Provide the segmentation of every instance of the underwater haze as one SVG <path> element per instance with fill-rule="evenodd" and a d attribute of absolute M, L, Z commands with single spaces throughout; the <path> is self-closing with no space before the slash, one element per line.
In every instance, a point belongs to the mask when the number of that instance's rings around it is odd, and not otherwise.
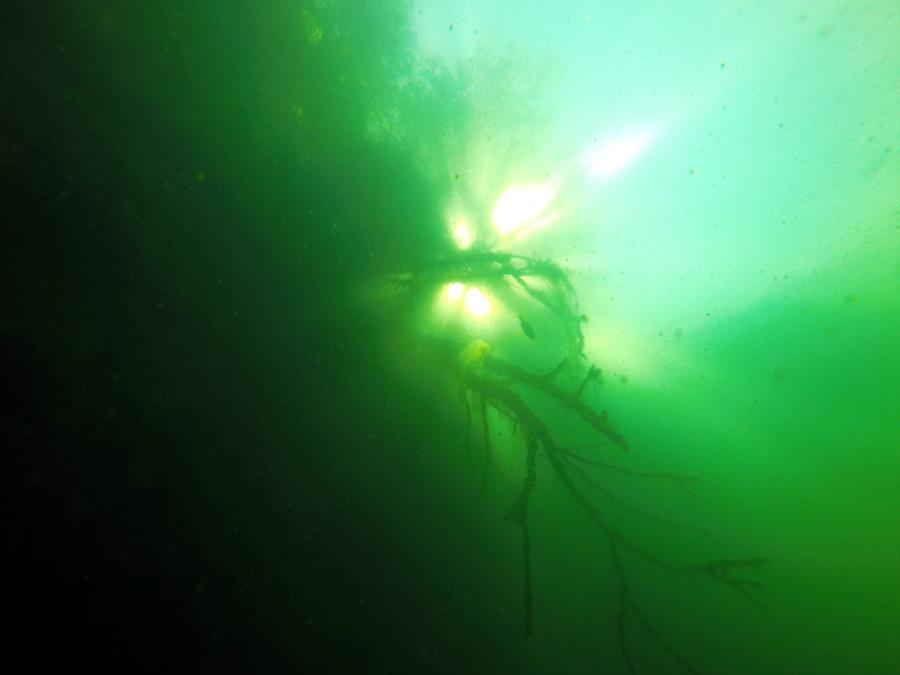
<path fill-rule="evenodd" d="M 479 673 L 653 675 L 900 675 L 900 32 L 897 2 L 412 0 L 74 2 L 51 0 L 0 8 L 0 169 L 3 203 L 0 328 L 7 403 L 2 412 L 3 471 L 12 481 L 3 498 L 10 660 L 96 673 Z"/>

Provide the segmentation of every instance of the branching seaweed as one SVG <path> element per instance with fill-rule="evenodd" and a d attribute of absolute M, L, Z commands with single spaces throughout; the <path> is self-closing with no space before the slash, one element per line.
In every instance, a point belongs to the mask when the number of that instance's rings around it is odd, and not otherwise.
<path fill-rule="evenodd" d="M 675 522 L 628 506 L 597 479 L 592 471 L 614 472 L 634 479 L 655 481 L 672 486 L 695 498 L 696 478 L 672 473 L 636 471 L 595 456 L 599 451 L 630 452 L 629 444 L 603 411 L 594 410 L 583 398 L 587 383 L 600 381 L 601 369 L 586 362 L 582 324 L 586 318 L 578 313 L 576 293 L 566 273 L 554 262 L 500 252 L 480 251 L 463 253 L 393 279 L 400 286 L 411 291 L 432 289 L 449 281 L 478 282 L 503 299 L 518 289 L 528 299 L 555 314 L 563 324 L 568 342 L 568 354 L 555 368 L 539 374 L 490 354 L 482 340 L 467 345 L 446 337 L 422 336 L 423 341 L 460 384 L 466 408 L 467 445 L 471 443 L 471 400 L 478 403 L 487 462 L 490 456 L 491 432 L 488 410 L 493 410 L 509 420 L 524 438 L 525 475 L 517 496 L 504 519 L 513 522 L 521 531 L 523 569 L 524 637 L 532 636 L 534 615 L 529 510 L 537 479 L 537 458 L 544 458 L 553 476 L 608 542 L 617 588 L 616 626 L 619 651 L 630 675 L 637 673 L 629 624 L 635 621 L 682 670 L 695 675 L 701 671 L 665 637 L 637 601 L 628 580 L 626 554 L 670 575 L 709 578 L 754 601 L 759 582 L 746 574 L 759 571 L 768 559 L 760 558 L 714 560 L 679 566 L 656 554 L 613 525 L 600 508 L 589 498 L 588 490 L 600 490 L 614 507 L 670 527 L 693 529 L 712 536 L 700 526 Z M 579 418 L 598 435 L 598 443 L 579 448 L 562 445 L 531 402 L 536 394 Z M 566 370 L 583 373 L 572 391 L 557 382 L 559 374 Z"/>

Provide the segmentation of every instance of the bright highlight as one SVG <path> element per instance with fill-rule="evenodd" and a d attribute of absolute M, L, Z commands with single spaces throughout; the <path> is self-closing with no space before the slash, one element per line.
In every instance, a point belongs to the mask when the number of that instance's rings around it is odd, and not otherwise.
<path fill-rule="evenodd" d="M 447 299 L 451 301 L 459 301 L 463 296 L 465 289 L 464 284 L 457 282 L 455 282 L 448 285 L 445 292 Z"/>
<path fill-rule="evenodd" d="M 605 178 L 609 177 L 617 173 L 630 163 L 640 152 L 646 148 L 653 139 L 652 133 L 648 131 L 642 131 L 621 135 L 607 141 L 599 147 L 589 151 L 586 161 L 587 170 L 593 175 Z"/>
<path fill-rule="evenodd" d="M 470 288 L 465 294 L 464 305 L 469 314 L 475 317 L 484 317 L 490 314 L 492 307 L 489 299 L 479 288 Z"/>
<path fill-rule="evenodd" d="M 502 234 L 507 234 L 539 216 L 553 200 L 557 192 L 555 186 L 539 184 L 535 185 L 517 185 L 511 186 L 504 191 L 497 201 L 492 212 L 492 219 L 497 230 Z"/>
<path fill-rule="evenodd" d="M 456 224 L 452 228 L 452 232 L 454 240 L 459 248 L 464 250 L 469 248 L 472 245 L 474 238 L 471 228 L 467 223 L 461 222 Z"/>

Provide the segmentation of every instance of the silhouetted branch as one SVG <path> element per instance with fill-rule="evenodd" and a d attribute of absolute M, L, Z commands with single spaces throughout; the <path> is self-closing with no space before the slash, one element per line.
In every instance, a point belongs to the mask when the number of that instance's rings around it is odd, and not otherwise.
<path fill-rule="evenodd" d="M 591 381 L 600 382 L 602 376 L 601 371 L 598 367 L 591 365 L 587 373 L 584 377 L 578 388 L 574 394 L 576 398 L 580 398 L 587 384 Z"/>
<path fill-rule="evenodd" d="M 624 451 L 629 451 L 629 445 L 618 431 L 609 421 L 605 412 L 598 413 L 578 397 L 565 391 L 543 375 L 532 373 L 499 358 L 487 355 L 484 365 L 486 369 L 512 379 L 519 383 L 537 390 L 548 396 L 580 417 L 592 427 Z"/>
<path fill-rule="evenodd" d="M 630 507 L 617 498 L 609 489 L 599 483 L 582 468 L 575 464 L 568 458 L 566 454 L 561 455 L 570 467 L 587 483 L 602 493 L 616 506 L 622 511 L 638 515 L 658 523 L 671 527 L 698 531 L 707 537 L 714 540 L 715 538 L 707 529 L 701 526 L 671 521 L 656 515 L 637 509 Z"/>
<path fill-rule="evenodd" d="M 666 526 L 693 529 L 711 537 L 706 528 L 674 522 L 627 506 L 587 471 L 591 468 L 670 484 L 694 497 L 695 477 L 665 472 L 637 471 L 588 457 L 558 444 L 551 430 L 520 390 L 528 390 L 545 397 L 578 417 L 600 435 L 623 451 L 629 451 L 629 444 L 609 420 L 605 411 L 598 412 L 582 399 L 587 384 L 600 381 L 601 370 L 591 364 L 573 391 L 565 391 L 554 379 L 566 367 L 577 369 L 582 366 L 584 340 L 581 328 L 584 317 L 578 313 L 575 293 L 567 275 L 554 262 L 522 256 L 484 250 L 468 252 L 423 266 L 393 281 L 408 288 L 426 289 L 449 281 L 476 282 L 493 287 L 502 298 L 512 298 L 516 290 L 561 318 L 569 338 L 569 356 L 545 373 L 534 373 L 488 353 L 489 346 L 481 339 L 465 347 L 447 339 L 425 338 L 443 363 L 451 370 L 465 392 L 467 445 L 470 441 L 472 418 L 469 395 L 478 396 L 485 454 L 485 474 L 491 455 L 490 409 L 509 419 L 514 430 L 520 429 L 526 446 L 525 476 L 518 494 L 504 519 L 513 521 L 522 533 L 524 636 L 532 636 L 534 611 L 532 579 L 531 540 L 528 512 L 536 482 L 538 452 L 545 457 L 555 479 L 606 539 L 610 547 L 617 588 L 616 628 L 619 649 L 629 675 L 636 675 L 637 667 L 631 649 L 628 618 L 631 614 L 658 646 L 690 675 L 699 675 L 700 671 L 667 640 L 637 602 L 629 586 L 624 557 L 626 553 L 666 573 L 681 576 L 705 576 L 755 601 L 753 593 L 760 583 L 745 576 L 746 571 L 758 572 L 767 561 L 763 558 L 713 560 L 690 565 L 677 565 L 637 542 L 613 525 L 582 489 L 587 485 L 603 493 L 619 509 L 653 520 Z"/>
<path fill-rule="evenodd" d="M 568 338 L 570 351 L 573 355 L 584 358 L 584 338 L 581 325 L 586 318 L 577 311 L 576 293 L 567 274 L 555 262 L 527 256 L 487 250 L 471 250 L 446 258 L 431 261 L 401 275 L 392 275 L 389 279 L 397 289 L 430 289 L 450 281 L 481 284 L 499 290 L 518 287 L 530 298 L 558 317 L 562 323 Z M 539 288 L 528 280 L 537 281 L 546 288 Z"/>
<path fill-rule="evenodd" d="M 537 441 L 531 436 L 527 436 L 526 476 L 518 498 L 503 520 L 513 519 L 522 531 L 523 568 L 524 574 L 524 603 L 525 607 L 524 626 L 524 636 L 526 640 L 532 634 L 533 602 L 532 598 L 531 581 L 530 538 L 527 519 L 530 497 L 534 489 L 536 477 L 536 467 Z"/>
<path fill-rule="evenodd" d="M 633 477 L 659 480 L 673 484 L 692 497 L 699 496 L 689 486 L 699 481 L 696 477 L 664 472 L 648 472 L 638 471 L 585 457 L 573 452 L 567 448 L 560 448 L 560 453 L 573 460 L 595 467 Z"/>

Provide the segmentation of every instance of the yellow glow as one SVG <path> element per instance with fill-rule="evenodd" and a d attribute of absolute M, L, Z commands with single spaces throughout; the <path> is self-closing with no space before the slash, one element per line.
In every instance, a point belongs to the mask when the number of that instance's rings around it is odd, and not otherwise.
<path fill-rule="evenodd" d="M 445 292 L 447 299 L 453 301 L 459 301 L 463 296 L 465 289 L 464 284 L 457 282 L 447 284 Z"/>
<path fill-rule="evenodd" d="M 491 313 L 492 307 L 489 299 L 479 288 L 470 288 L 465 293 L 464 305 L 469 314 L 477 318 L 485 317 Z"/>
<path fill-rule="evenodd" d="M 454 224 L 452 229 L 453 237 L 457 245 L 461 249 L 467 249 L 472 245 L 474 237 L 470 226 L 464 222 Z"/>
<path fill-rule="evenodd" d="M 501 195 L 494 206 L 492 217 L 496 229 L 502 234 L 507 234 L 538 217 L 556 197 L 557 189 L 553 184 L 534 184 L 532 185 L 515 185 L 508 187 Z"/>
<path fill-rule="evenodd" d="M 653 134 L 649 131 L 643 131 L 626 133 L 608 140 L 598 147 L 589 150 L 586 160 L 587 169 L 593 175 L 605 178 L 616 174 L 626 166 L 642 151 L 646 148 L 653 139 Z"/>
<path fill-rule="evenodd" d="M 464 370 L 471 370 L 472 368 L 481 366 L 484 361 L 487 354 L 490 350 L 490 346 L 483 338 L 472 342 L 467 347 L 463 349 L 459 356 L 459 361 Z"/>

